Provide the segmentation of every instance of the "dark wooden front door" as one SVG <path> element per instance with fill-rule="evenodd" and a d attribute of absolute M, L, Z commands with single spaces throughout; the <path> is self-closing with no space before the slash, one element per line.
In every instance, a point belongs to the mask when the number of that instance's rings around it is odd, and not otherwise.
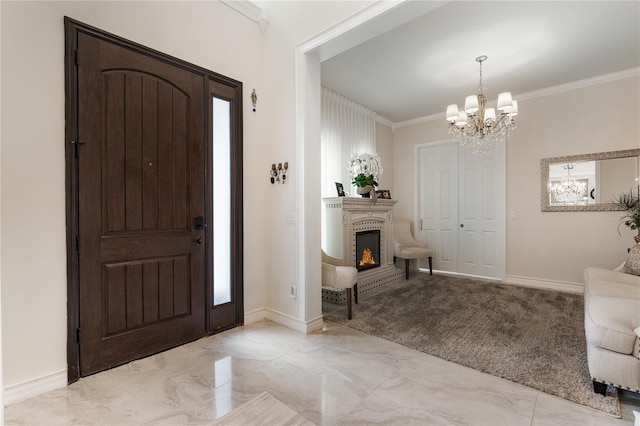
<path fill-rule="evenodd" d="M 195 226 L 196 218 L 205 216 L 205 80 L 202 75 L 167 63 L 89 34 L 79 33 L 77 41 L 78 99 L 77 171 L 78 175 L 79 337 L 81 375 L 86 375 L 205 336 L 205 231 Z"/>

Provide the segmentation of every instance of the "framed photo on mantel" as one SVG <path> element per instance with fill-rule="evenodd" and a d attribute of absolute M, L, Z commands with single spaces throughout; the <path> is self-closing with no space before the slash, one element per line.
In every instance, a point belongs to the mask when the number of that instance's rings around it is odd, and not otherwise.
<path fill-rule="evenodd" d="M 344 197 L 345 195 L 343 184 L 338 182 L 335 182 L 337 192 L 339 197 Z"/>
<path fill-rule="evenodd" d="M 385 199 L 391 199 L 391 197 L 390 190 L 376 190 L 376 195 L 377 193 L 378 198 Z"/>

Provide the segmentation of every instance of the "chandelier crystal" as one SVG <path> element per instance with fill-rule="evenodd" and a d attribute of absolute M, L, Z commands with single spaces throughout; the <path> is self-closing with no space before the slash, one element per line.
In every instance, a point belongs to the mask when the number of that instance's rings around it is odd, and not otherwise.
<path fill-rule="evenodd" d="M 567 176 L 563 178 L 561 182 L 549 183 L 549 191 L 555 199 L 555 203 L 570 204 L 575 204 L 586 196 L 586 183 L 577 180 L 571 176 L 571 171 L 573 168 L 573 164 L 568 164 L 562 167 L 567 171 Z"/>
<path fill-rule="evenodd" d="M 455 142 L 462 147 L 469 148 L 475 153 L 485 153 L 507 134 L 515 128 L 515 117 L 518 113 L 517 101 L 512 99 L 510 92 L 499 93 L 497 104 L 498 115 L 495 108 L 487 108 L 486 88 L 482 84 L 482 64 L 487 58 L 486 54 L 475 58 L 479 64 L 480 76 L 477 95 L 466 96 L 463 112 L 459 110 L 456 104 L 448 105 L 446 112 L 446 118 L 449 123 L 449 132 L 453 137 Z"/>

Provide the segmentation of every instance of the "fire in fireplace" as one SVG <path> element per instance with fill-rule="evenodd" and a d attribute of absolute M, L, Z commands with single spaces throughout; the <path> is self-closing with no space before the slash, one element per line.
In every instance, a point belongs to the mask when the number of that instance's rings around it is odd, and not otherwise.
<path fill-rule="evenodd" d="M 356 232 L 356 267 L 358 271 L 361 271 L 381 266 L 380 253 L 380 230 L 371 230 L 367 231 Z"/>

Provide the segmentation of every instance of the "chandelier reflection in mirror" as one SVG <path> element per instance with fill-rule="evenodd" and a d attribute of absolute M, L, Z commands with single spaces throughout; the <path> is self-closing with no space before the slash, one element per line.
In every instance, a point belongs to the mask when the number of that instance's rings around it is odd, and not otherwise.
<path fill-rule="evenodd" d="M 477 95 L 467 96 L 465 100 L 464 111 L 459 111 L 457 104 L 448 105 L 446 112 L 446 118 L 449 123 L 449 133 L 454 136 L 454 141 L 462 147 L 469 148 L 475 153 L 486 153 L 511 130 L 515 129 L 515 117 L 518 113 L 517 101 L 513 100 L 510 92 L 499 93 L 497 105 L 498 115 L 495 108 L 487 108 L 486 88 L 482 84 L 482 64 L 487 58 L 486 54 L 475 58 L 479 64 L 480 76 Z"/>
<path fill-rule="evenodd" d="M 587 187 L 586 183 L 577 180 L 571 176 L 571 170 L 575 167 L 569 163 L 562 167 L 567 171 L 567 176 L 562 179 L 562 181 L 553 183 L 549 183 L 549 188 L 550 196 L 554 199 L 555 203 L 570 204 L 574 204 L 580 201 L 585 197 L 586 197 Z"/>

